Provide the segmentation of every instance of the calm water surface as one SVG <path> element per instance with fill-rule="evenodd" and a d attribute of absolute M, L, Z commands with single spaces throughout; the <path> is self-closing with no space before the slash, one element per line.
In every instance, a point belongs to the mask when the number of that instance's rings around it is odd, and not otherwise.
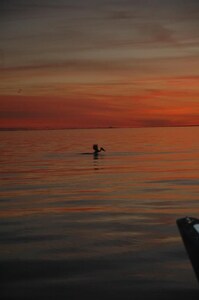
<path fill-rule="evenodd" d="M 3 275 L 3 296 L 7 299 L 38 299 L 38 294 L 50 298 L 78 299 L 92 292 L 96 295 L 103 291 L 103 295 L 122 295 L 121 299 L 139 299 L 144 298 L 143 290 L 153 298 L 158 289 L 171 296 L 182 291 L 187 297 L 188 291 L 198 293 L 198 285 L 185 251 L 175 223 L 177 218 L 188 216 L 199 217 L 199 127 L 183 128 L 117 129 L 0 132 L 0 169 L 0 262 Z M 92 143 L 97 143 L 105 148 L 105 152 L 96 157 L 85 153 L 92 152 Z"/>

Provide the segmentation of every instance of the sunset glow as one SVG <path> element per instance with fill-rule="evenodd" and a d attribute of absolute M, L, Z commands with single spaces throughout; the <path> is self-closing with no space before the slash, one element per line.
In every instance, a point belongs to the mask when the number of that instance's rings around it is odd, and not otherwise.
<path fill-rule="evenodd" d="M 180 126 L 199 125 L 199 2 L 195 0 L 173 1 L 104 0 L 83 1 L 77 0 L 43 0 L 39 1 L 8 0 L 1 2 L 0 35 L 0 129 L 27 128 L 73 128 L 118 127 L 166 126 Z"/>

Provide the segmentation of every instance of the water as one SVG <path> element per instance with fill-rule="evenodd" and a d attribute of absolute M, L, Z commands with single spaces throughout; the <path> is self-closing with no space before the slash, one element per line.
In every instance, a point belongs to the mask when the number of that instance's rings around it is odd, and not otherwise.
<path fill-rule="evenodd" d="M 199 217 L 199 164 L 198 160 L 199 140 L 199 127 L 183 128 L 96 129 L 88 130 L 30 131 L 0 132 L 0 163 L 1 167 L 0 180 L 0 262 L 3 279 L 3 298 L 8 299 L 36 299 L 40 296 L 50 299 L 80 299 L 80 297 L 124 299 L 146 299 L 146 297 L 156 299 L 174 299 L 186 297 L 198 298 L 198 285 L 176 226 L 176 219 L 186 216 Z M 97 156 L 82 154 L 92 151 L 92 143 L 97 143 L 107 151 Z"/>

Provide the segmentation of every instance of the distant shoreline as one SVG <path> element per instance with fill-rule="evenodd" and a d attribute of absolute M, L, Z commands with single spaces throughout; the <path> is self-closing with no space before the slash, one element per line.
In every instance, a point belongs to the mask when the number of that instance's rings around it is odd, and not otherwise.
<path fill-rule="evenodd" d="M 64 130 L 90 130 L 101 129 L 99 130 L 106 129 L 128 129 L 149 128 L 170 128 L 175 127 L 173 128 L 180 127 L 198 127 L 199 125 L 199 124 L 197 125 L 180 125 L 156 126 L 144 126 L 120 127 L 96 127 L 80 128 L 82 127 L 76 128 L 0 128 L 0 131 L 39 131 Z"/>

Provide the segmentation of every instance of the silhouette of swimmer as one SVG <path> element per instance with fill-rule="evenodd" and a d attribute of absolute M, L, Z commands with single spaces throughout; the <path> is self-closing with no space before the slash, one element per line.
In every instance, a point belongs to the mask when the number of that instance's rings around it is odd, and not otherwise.
<path fill-rule="evenodd" d="M 92 154 L 97 155 L 99 152 L 104 151 L 105 151 L 105 149 L 101 147 L 99 150 L 98 145 L 99 144 L 94 144 L 93 147 L 94 153 Z"/>

